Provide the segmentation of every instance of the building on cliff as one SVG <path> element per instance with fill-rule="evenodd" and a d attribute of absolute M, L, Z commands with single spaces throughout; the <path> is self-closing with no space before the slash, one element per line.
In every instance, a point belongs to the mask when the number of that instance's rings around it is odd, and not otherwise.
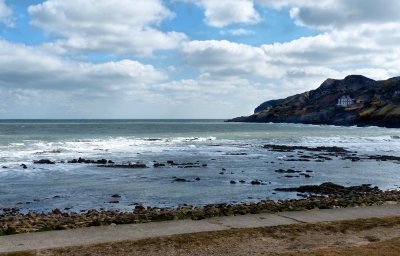
<path fill-rule="evenodd" d="M 354 102 L 352 98 L 348 95 L 344 95 L 338 99 L 338 101 L 337 106 L 346 107 L 354 104 Z"/>

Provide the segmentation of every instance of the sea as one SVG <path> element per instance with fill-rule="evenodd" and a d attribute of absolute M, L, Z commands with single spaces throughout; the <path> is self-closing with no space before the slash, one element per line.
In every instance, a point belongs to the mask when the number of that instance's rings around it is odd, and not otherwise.
<path fill-rule="evenodd" d="M 400 156 L 400 129 L 372 127 L 346 127 L 294 124 L 250 123 L 228 123 L 223 120 L 0 120 L 0 209 L 17 207 L 21 211 L 47 212 L 56 208 L 67 211 L 82 212 L 90 209 L 132 211 L 136 205 L 173 208 L 183 205 L 201 206 L 208 204 L 227 203 L 234 204 L 259 201 L 266 199 L 277 200 L 301 197 L 298 193 L 279 192 L 274 189 L 333 182 L 344 186 L 370 184 L 383 190 L 400 189 L 400 166 L 398 161 L 381 161 L 371 160 L 353 161 L 336 157 L 329 161 L 286 161 L 297 157 L 295 152 L 276 152 L 263 148 L 265 144 L 315 147 L 320 146 L 338 146 L 362 156 L 379 155 Z M 93 160 L 106 159 L 121 165 L 140 163 L 146 164 L 147 168 L 106 168 L 93 164 L 67 162 L 80 157 Z M 309 174 L 305 175 L 279 173 L 278 169 L 290 169 Z M 34 164 L 39 159 L 46 159 L 56 162 L 55 164 Z M 165 163 L 160 167 L 154 167 L 154 163 Z M 166 164 L 170 160 L 179 165 Z"/>

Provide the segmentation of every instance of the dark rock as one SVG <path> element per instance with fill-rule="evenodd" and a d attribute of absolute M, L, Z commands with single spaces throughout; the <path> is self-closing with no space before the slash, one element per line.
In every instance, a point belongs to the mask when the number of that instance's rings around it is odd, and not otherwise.
<path fill-rule="evenodd" d="M 272 151 L 281 152 L 293 152 L 299 150 L 311 151 L 316 152 L 325 152 L 344 153 L 348 153 L 350 152 L 341 147 L 332 146 L 332 147 L 321 146 L 317 147 L 296 146 L 282 145 L 281 145 L 267 144 L 262 147 Z"/>
<path fill-rule="evenodd" d="M 113 200 L 108 202 L 111 204 L 117 204 L 120 202 L 117 200 Z"/>
<path fill-rule="evenodd" d="M 60 209 L 57 208 L 52 211 L 53 214 L 61 215 L 62 213 Z"/>
<path fill-rule="evenodd" d="M 161 163 L 155 163 L 154 162 L 153 167 L 157 168 L 161 167 L 165 167 L 165 164 Z"/>
<path fill-rule="evenodd" d="M 176 178 L 172 181 L 175 182 L 191 182 L 183 178 Z"/>
<path fill-rule="evenodd" d="M 301 159 L 284 159 L 284 161 L 291 162 L 310 162 L 310 160 L 308 159 L 303 159 L 299 158 Z"/>
<path fill-rule="evenodd" d="M 240 156 L 243 155 L 247 155 L 247 153 L 241 152 L 229 152 L 224 155 Z"/>
<path fill-rule="evenodd" d="M 149 167 L 145 164 L 141 163 L 133 163 L 135 164 L 130 163 L 128 164 L 113 164 L 101 165 L 97 165 L 98 167 L 113 168 L 133 169 L 140 169 L 147 168 Z"/>
<path fill-rule="evenodd" d="M 341 195 L 353 193 L 365 193 L 375 191 L 377 191 L 377 188 L 370 188 L 372 187 L 368 184 L 364 184 L 359 186 L 354 186 L 346 187 L 329 182 L 325 182 L 327 183 L 323 183 L 320 185 L 309 185 L 291 188 L 279 188 L 275 189 L 276 191 L 287 192 L 292 192 L 309 193 L 325 195 Z"/>
<path fill-rule="evenodd" d="M 373 156 L 368 156 L 368 159 L 371 159 L 379 161 L 400 161 L 400 157 L 385 155 L 371 155 Z"/>
<path fill-rule="evenodd" d="M 27 166 L 24 164 L 19 165 L 24 169 L 27 169 Z"/>
<path fill-rule="evenodd" d="M 283 170 L 285 169 L 277 169 L 279 170 L 275 170 L 275 172 L 280 173 L 299 173 L 302 171 L 298 171 L 291 169 Z"/>
<path fill-rule="evenodd" d="M 118 194 L 115 194 L 110 197 L 116 198 L 120 198 L 122 197 Z"/>
<path fill-rule="evenodd" d="M 261 181 L 257 180 L 253 180 L 252 182 L 251 180 L 251 185 L 260 185 L 263 183 Z"/>
<path fill-rule="evenodd" d="M 198 177 L 194 179 L 197 181 L 200 181 L 200 178 Z"/>
<path fill-rule="evenodd" d="M 97 160 L 96 163 L 97 164 L 106 164 L 109 162 L 105 159 L 99 159 L 101 160 Z"/>
<path fill-rule="evenodd" d="M 232 181 L 231 179 L 230 184 L 236 184 L 237 182 L 233 180 Z"/>
<path fill-rule="evenodd" d="M 135 208 L 135 212 L 141 212 L 146 210 L 146 208 L 144 206 L 140 205 L 136 205 Z"/>

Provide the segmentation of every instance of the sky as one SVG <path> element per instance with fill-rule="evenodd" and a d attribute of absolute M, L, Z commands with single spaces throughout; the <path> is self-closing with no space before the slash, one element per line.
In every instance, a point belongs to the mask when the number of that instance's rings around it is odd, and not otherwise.
<path fill-rule="evenodd" d="M 164 118 L 228 118 L 251 114 L 256 106 L 265 101 L 289 96 L 316 88 L 327 78 L 341 79 L 350 74 L 360 74 L 377 80 L 400 76 L 400 1 L 396 0 L 143 0 L 0 0 L 0 118 L 6 119 L 15 118 Z"/>

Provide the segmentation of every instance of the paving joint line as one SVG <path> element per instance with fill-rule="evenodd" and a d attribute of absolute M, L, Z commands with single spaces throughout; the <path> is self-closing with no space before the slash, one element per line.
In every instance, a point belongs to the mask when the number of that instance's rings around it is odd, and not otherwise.
<path fill-rule="evenodd" d="M 306 224 L 310 222 L 299 220 L 295 218 L 283 215 L 279 215 L 281 214 L 279 213 L 274 214 L 280 217 L 295 221 L 301 224 Z"/>

